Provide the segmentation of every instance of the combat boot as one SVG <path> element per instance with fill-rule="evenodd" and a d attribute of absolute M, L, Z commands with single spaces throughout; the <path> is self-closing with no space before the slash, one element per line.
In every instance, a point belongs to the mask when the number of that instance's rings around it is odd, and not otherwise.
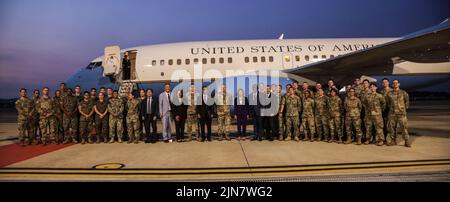
<path fill-rule="evenodd" d="M 88 142 L 89 144 L 93 144 L 93 142 L 91 138 L 88 138 Z"/>
<path fill-rule="evenodd" d="M 333 134 L 328 142 L 329 143 L 333 143 L 334 141 L 334 137 Z"/>
<path fill-rule="evenodd" d="M 63 143 L 64 144 L 68 144 L 69 143 L 69 139 L 65 139 Z"/>
<path fill-rule="evenodd" d="M 302 141 L 309 141 L 309 139 L 305 134 L 305 136 Z"/>
<path fill-rule="evenodd" d="M 191 142 L 192 140 L 191 136 L 189 136 L 189 139 L 188 137 L 187 142 Z"/>
<path fill-rule="evenodd" d="M 96 139 L 96 144 L 99 144 L 100 142 L 100 138 L 98 136 Z"/>
<path fill-rule="evenodd" d="M 283 136 L 281 134 L 278 138 L 279 141 L 283 141 Z"/>
<path fill-rule="evenodd" d="M 353 141 L 352 140 L 350 136 L 347 136 L 347 140 L 346 140 L 345 144 L 349 144 Z"/>
<path fill-rule="evenodd" d="M 341 144 L 342 142 L 342 136 L 339 136 L 338 138 L 338 142 L 336 143 Z"/>
<path fill-rule="evenodd" d="M 119 136 L 118 141 L 120 143 L 122 143 L 122 140 Z"/>
<path fill-rule="evenodd" d="M 132 137 L 128 137 L 130 138 L 128 139 L 127 144 L 129 144 L 133 142 L 133 138 Z"/>
<path fill-rule="evenodd" d="M 383 146 L 384 144 L 383 140 L 379 140 L 377 143 L 377 146 Z"/>
<path fill-rule="evenodd" d="M 85 144 L 86 142 L 84 138 L 83 138 L 81 142 L 81 144 Z"/>
<path fill-rule="evenodd" d="M 300 141 L 299 137 L 297 135 L 296 137 L 295 135 L 294 140 L 298 142 L 299 141 Z"/>
<path fill-rule="evenodd" d="M 103 143 L 108 143 L 107 137 L 102 138 L 104 139 Z"/>
<path fill-rule="evenodd" d="M 285 141 L 290 141 L 291 139 L 290 135 L 289 137 L 288 135 L 285 139 Z"/>
<path fill-rule="evenodd" d="M 135 138 L 134 144 L 138 144 L 139 142 L 139 138 Z"/>
<path fill-rule="evenodd" d="M 319 135 L 317 140 L 319 143 L 322 139 L 322 135 Z"/>
<path fill-rule="evenodd" d="M 226 134 L 225 137 L 226 140 L 229 141 L 232 139 Z"/>
<path fill-rule="evenodd" d="M 363 143 L 366 145 L 370 144 L 370 137 L 366 137 L 366 141 Z"/>
<path fill-rule="evenodd" d="M 411 142 L 409 140 L 405 140 L 405 147 L 411 147 Z"/>
<path fill-rule="evenodd" d="M 111 138 L 109 142 L 110 143 L 114 143 L 114 141 L 115 143 L 114 138 Z"/>
<path fill-rule="evenodd" d="M 362 144 L 361 139 L 361 137 L 357 137 L 357 145 L 361 145 Z"/>

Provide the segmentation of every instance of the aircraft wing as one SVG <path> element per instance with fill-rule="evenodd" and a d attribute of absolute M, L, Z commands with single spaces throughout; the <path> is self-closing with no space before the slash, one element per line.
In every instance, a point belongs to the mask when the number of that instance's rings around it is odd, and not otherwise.
<path fill-rule="evenodd" d="M 313 80 L 318 81 L 324 81 L 329 78 L 333 78 L 341 83 L 350 81 L 354 78 L 364 75 L 390 75 L 394 74 L 394 67 L 396 63 L 406 62 L 422 63 L 445 64 L 442 68 L 444 72 L 435 72 L 443 74 L 446 70 L 450 74 L 450 65 L 449 61 L 450 51 L 450 20 L 448 19 L 438 25 L 407 35 L 400 39 L 374 46 L 370 48 L 349 53 L 325 60 L 298 67 L 293 69 L 285 70 L 285 72 Z M 404 72 L 404 74 L 415 74 L 415 72 Z M 433 74 L 432 71 L 427 73 Z"/>

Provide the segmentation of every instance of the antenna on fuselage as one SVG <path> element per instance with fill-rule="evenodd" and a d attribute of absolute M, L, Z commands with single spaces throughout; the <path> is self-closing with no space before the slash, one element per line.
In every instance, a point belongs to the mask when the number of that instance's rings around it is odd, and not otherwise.
<path fill-rule="evenodd" d="M 279 37 L 278 39 L 280 40 L 284 39 L 284 34 L 282 33 Z"/>

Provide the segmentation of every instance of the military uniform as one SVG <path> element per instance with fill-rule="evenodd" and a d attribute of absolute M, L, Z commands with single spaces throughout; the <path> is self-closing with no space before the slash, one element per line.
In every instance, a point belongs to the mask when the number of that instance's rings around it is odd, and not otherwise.
<path fill-rule="evenodd" d="M 314 141 L 315 128 L 314 111 L 315 104 L 314 100 L 310 97 L 308 98 L 303 100 L 303 104 L 302 121 L 302 126 L 304 134 L 305 135 L 303 141 L 307 141 L 310 138 L 311 141 Z"/>
<path fill-rule="evenodd" d="M 359 145 L 361 140 L 362 135 L 361 126 L 361 115 L 362 105 L 360 99 L 356 97 L 347 97 L 344 104 L 345 109 L 346 113 L 345 122 L 347 137 L 347 139 L 346 144 L 351 143 L 351 131 L 352 124 L 355 129 L 358 140 Z"/>
<path fill-rule="evenodd" d="M 398 90 L 392 90 L 388 95 L 389 117 L 387 143 L 388 141 L 388 145 L 392 145 L 396 139 L 397 127 L 398 124 L 403 135 L 405 142 L 405 146 L 410 146 L 408 130 L 407 129 L 408 125 L 407 120 L 407 111 L 406 111 L 409 107 L 409 97 L 408 93 L 400 89 Z"/>
<path fill-rule="evenodd" d="M 361 94 L 361 93 L 364 89 L 364 87 L 361 83 L 360 85 L 354 86 L 355 92 L 355 96 L 359 98 L 360 98 Z"/>
<path fill-rule="evenodd" d="M 188 103 L 187 110 L 186 127 L 186 131 L 188 135 L 188 142 L 189 140 L 190 142 L 195 135 L 196 140 L 200 141 L 198 127 L 198 114 L 196 108 L 197 99 L 199 99 L 199 94 L 190 92 L 191 93 L 187 93 Z"/>
<path fill-rule="evenodd" d="M 123 118 L 123 114 L 124 108 L 122 100 L 118 98 L 110 98 L 109 101 L 107 108 L 109 113 L 109 133 L 110 143 L 114 141 L 114 137 L 116 132 L 117 132 L 117 136 L 120 143 L 121 141 L 123 131 L 122 122 Z"/>
<path fill-rule="evenodd" d="M 30 138 L 30 142 L 33 141 L 34 143 L 38 143 L 40 140 L 41 136 L 40 132 L 41 134 L 39 123 L 39 114 L 37 108 L 37 102 L 39 99 L 40 98 L 33 97 L 32 100 L 33 107 L 32 111 L 32 115 L 31 120 L 30 127 L 32 131 L 32 135 L 28 138 Z"/>
<path fill-rule="evenodd" d="M 318 94 L 315 100 L 315 120 L 316 128 L 318 135 L 318 140 L 319 142 L 322 138 L 322 134 L 324 138 L 325 139 L 322 140 L 327 141 L 329 134 L 329 110 L 328 97 L 324 95 L 321 98 Z"/>
<path fill-rule="evenodd" d="M 285 140 L 287 141 L 291 140 L 292 137 L 297 141 L 299 140 L 299 121 L 300 123 L 299 117 L 302 110 L 302 103 L 300 97 L 299 97 L 295 95 L 289 96 L 291 95 L 287 94 L 284 99 L 285 104 L 284 105 L 286 108 L 286 132 L 287 136 Z M 292 135 L 291 130 L 293 127 L 293 132 L 294 134 Z"/>
<path fill-rule="evenodd" d="M 68 142 L 70 137 L 72 141 L 76 143 L 78 127 L 78 98 L 72 95 L 66 95 L 62 100 L 62 109 L 64 110 L 63 117 L 62 121 L 63 125 L 64 136 L 65 142 Z"/>
<path fill-rule="evenodd" d="M 127 113 L 126 117 L 127 131 L 130 138 L 129 139 L 128 143 L 130 143 L 134 141 L 134 143 L 138 143 L 139 141 L 139 136 L 140 134 L 139 129 L 140 125 L 139 116 L 140 102 L 136 99 L 132 99 L 127 101 Z"/>
<path fill-rule="evenodd" d="M 97 143 L 99 143 L 101 137 L 103 140 L 105 144 L 107 142 L 109 122 L 109 115 L 107 112 L 106 115 L 102 117 L 96 113 L 95 115 L 96 125 Z M 98 101 L 96 102 L 95 106 L 98 112 L 102 113 L 101 114 L 105 113 L 105 111 L 107 111 L 107 106 L 108 104 L 106 100 L 102 101 L 104 102 Z"/>
<path fill-rule="evenodd" d="M 329 97 L 329 107 L 330 121 L 329 119 L 330 132 L 331 138 L 329 142 L 333 142 L 334 141 L 334 137 L 337 132 L 338 139 L 339 137 L 338 143 L 342 143 L 342 135 L 343 131 L 342 130 L 342 126 L 341 117 L 343 109 L 342 106 L 342 101 L 337 95 L 335 96 Z"/>
<path fill-rule="evenodd" d="M 216 106 L 217 113 L 218 119 L 217 117 L 218 126 L 218 130 L 219 140 L 222 140 L 223 136 L 225 139 L 230 140 L 229 136 L 231 117 L 230 106 L 232 102 L 231 99 L 231 95 L 227 93 L 220 92 L 215 96 L 216 100 L 217 108 Z"/>
<path fill-rule="evenodd" d="M 278 138 L 280 141 L 284 139 L 284 136 L 286 132 L 286 106 L 286 98 L 287 98 L 289 94 L 287 93 L 282 95 L 281 94 L 280 98 L 278 114 L 278 126 L 279 138 Z M 298 123 L 297 121 L 296 123 Z"/>
<path fill-rule="evenodd" d="M 42 134 L 41 141 L 45 144 L 49 143 L 49 141 L 55 141 L 55 126 L 54 107 L 53 100 L 49 97 L 45 97 L 43 96 L 39 98 L 40 99 L 36 102 L 37 108 L 37 110 L 39 114 L 39 120 L 40 130 Z"/>
<path fill-rule="evenodd" d="M 383 88 L 384 89 L 380 90 L 380 94 L 382 94 L 385 100 L 386 104 L 386 106 L 382 114 L 384 127 L 383 125 L 383 131 L 385 138 L 387 138 L 388 130 L 388 121 L 389 107 L 387 105 L 388 95 L 392 90 L 392 88 L 388 87 L 387 89 Z"/>
<path fill-rule="evenodd" d="M 372 94 L 374 93 L 369 93 L 371 94 L 366 95 L 366 120 L 366 140 L 365 144 L 369 144 L 370 138 L 372 131 L 373 127 L 375 128 L 376 132 L 376 140 L 378 145 L 382 145 L 384 141 L 383 128 L 383 122 L 382 113 L 384 109 L 386 106 L 384 97 L 380 94 L 378 93 Z"/>
<path fill-rule="evenodd" d="M 63 140 L 63 120 L 63 115 L 61 107 L 62 103 L 62 98 L 60 97 L 56 97 L 56 96 L 52 99 L 54 100 L 53 105 L 54 103 L 55 121 L 55 126 L 56 139 L 57 143 L 61 143 L 59 142 Z"/>
<path fill-rule="evenodd" d="M 92 135 L 91 131 L 92 127 L 91 122 L 92 124 L 92 115 L 88 117 L 83 116 L 85 115 L 80 115 L 80 120 L 79 127 L 82 143 L 83 145 L 87 138 L 90 144 L 91 142 L 92 144 Z M 78 106 L 80 107 L 82 112 L 88 115 L 90 114 L 93 108 L 93 102 L 90 100 L 86 101 L 82 100 L 84 101 L 79 102 Z"/>
<path fill-rule="evenodd" d="M 369 121 L 369 116 L 370 112 L 368 110 L 368 106 L 367 97 L 370 93 L 370 91 L 369 89 L 365 89 L 363 88 L 360 93 L 359 96 L 360 102 L 361 100 L 362 107 L 363 111 L 362 109 L 361 116 L 362 124 L 361 126 L 363 133 L 366 133 L 365 137 L 367 142 L 367 138 L 370 142 L 371 136 L 372 135 L 367 135 L 367 128 L 369 127 L 370 119 Z"/>
<path fill-rule="evenodd" d="M 34 136 L 33 132 L 31 128 L 32 121 L 32 117 L 30 115 L 33 111 L 33 101 L 30 99 L 26 97 L 22 97 L 16 101 L 15 104 L 15 108 L 17 109 L 18 113 L 17 121 L 18 125 L 19 135 L 19 142 L 23 145 L 31 143 L 29 141 L 33 140 Z"/>

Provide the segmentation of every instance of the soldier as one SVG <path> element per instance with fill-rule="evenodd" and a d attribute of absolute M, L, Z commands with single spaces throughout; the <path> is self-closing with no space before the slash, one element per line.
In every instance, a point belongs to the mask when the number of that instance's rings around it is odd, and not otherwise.
<path fill-rule="evenodd" d="M 107 95 L 105 98 L 107 102 L 113 97 L 113 89 L 110 87 L 108 87 L 106 91 L 106 95 Z"/>
<path fill-rule="evenodd" d="M 86 144 L 86 138 L 91 145 L 93 143 L 92 138 L 91 128 L 92 116 L 94 112 L 93 106 L 93 102 L 91 101 L 89 92 L 85 91 L 83 94 L 83 99 L 78 105 L 78 110 L 80 114 L 80 122 L 79 127 L 81 139 L 81 144 Z"/>
<path fill-rule="evenodd" d="M 129 138 L 127 143 L 131 143 L 134 142 L 135 144 L 139 143 L 139 127 L 140 125 L 139 118 L 140 102 L 136 99 L 135 99 L 133 94 L 129 92 L 128 97 L 127 106 L 127 110 L 126 121 Z"/>
<path fill-rule="evenodd" d="M 361 81 L 360 78 L 355 78 L 354 82 L 354 86 L 353 87 L 355 90 L 356 95 L 358 98 L 361 92 L 364 88 L 362 84 L 361 85 Z"/>
<path fill-rule="evenodd" d="M 27 97 L 27 91 L 25 88 L 21 88 L 20 91 L 20 97 L 15 103 L 15 108 L 16 108 L 18 112 L 18 116 L 17 123 L 18 121 L 19 139 L 19 143 L 23 146 L 27 145 L 31 143 L 30 141 L 34 139 L 33 135 L 33 131 L 31 130 L 31 126 L 33 118 L 33 101 Z"/>
<path fill-rule="evenodd" d="M 50 141 L 54 142 L 55 140 L 55 127 L 54 107 L 53 100 L 49 97 L 48 92 L 49 94 L 49 89 L 48 87 L 44 87 L 42 91 L 43 94 L 36 103 L 37 107 L 36 107 L 40 117 L 39 118 L 39 122 L 40 128 L 42 135 L 41 140 L 43 144 L 44 145 L 48 144 Z"/>
<path fill-rule="evenodd" d="M 287 136 L 285 140 L 286 141 L 290 141 L 292 137 L 292 135 L 295 141 L 299 141 L 299 117 L 302 110 L 302 103 L 300 97 L 299 97 L 295 95 L 295 90 L 292 88 L 288 88 L 288 95 L 284 97 L 284 102 L 283 106 L 287 107 L 286 108 L 286 132 Z M 293 136 L 291 131 L 292 127 L 293 129 Z M 282 116 L 282 113 L 279 113 L 279 116 Z M 280 140 L 282 140 L 282 136 L 280 136 Z"/>
<path fill-rule="evenodd" d="M 75 92 L 74 96 L 77 98 L 78 102 L 81 102 L 83 99 L 83 94 L 82 94 L 80 85 L 76 85 L 75 88 Z"/>
<path fill-rule="evenodd" d="M 302 127 L 304 131 L 304 137 L 303 141 L 308 141 L 309 139 L 312 143 L 314 140 L 315 129 L 314 120 L 314 113 L 315 103 L 311 96 L 312 96 L 311 92 L 309 90 L 305 90 L 304 93 L 304 99 L 302 100 L 303 104 L 302 109 L 303 107 L 302 118 Z"/>
<path fill-rule="evenodd" d="M 382 87 L 383 87 L 380 91 L 380 92 L 383 96 L 386 102 L 387 102 L 389 92 L 393 91 L 392 90 L 390 87 L 390 83 L 389 79 L 385 78 L 383 78 L 382 81 Z M 385 139 L 387 139 L 388 127 L 388 121 L 389 107 L 387 106 L 383 111 L 382 115 L 383 119 L 383 131 Z"/>
<path fill-rule="evenodd" d="M 186 126 L 186 130 L 188 137 L 187 141 L 190 142 L 195 135 L 196 140 L 199 141 L 201 140 L 199 136 L 198 126 L 198 122 L 197 103 L 199 100 L 199 93 L 196 92 L 195 85 L 191 84 L 190 88 L 190 92 L 186 94 L 186 98 L 188 102 L 187 105 L 187 111 Z"/>
<path fill-rule="evenodd" d="M 318 141 L 322 141 L 322 136 L 324 137 L 323 141 L 328 141 L 329 131 L 329 101 L 327 95 L 326 97 L 322 88 L 319 88 L 317 93 L 317 97 L 315 99 L 315 120 L 316 128 L 318 135 Z"/>
<path fill-rule="evenodd" d="M 66 83 L 62 82 L 61 84 L 60 82 L 60 89 L 59 89 L 61 93 L 60 97 L 61 97 L 62 100 L 66 95 L 67 97 L 67 90 Z"/>
<path fill-rule="evenodd" d="M 362 122 L 361 126 L 363 133 L 366 133 L 370 120 L 369 121 L 369 116 L 370 112 L 368 110 L 368 106 L 367 97 L 370 93 L 370 88 L 369 90 L 370 84 L 369 80 L 365 79 L 363 82 L 363 89 L 361 90 L 359 95 L 357 95 L 360 100 L 363 107 L 363 109 L 361 113 L 361 118 Z M 364 136 L 369 139 L 370 142 L 371 136 L 364 135 Z"/>
<path fill-rule="evenodd" d="M 107 107 L 108 103 L 105 99 L 105 94 L 101 91 L 98 95 L 98 100 L 94 106 L 95 115 L 96 123 L 96 127 L 97 138 L 96 143 L 98 144 L 100 141 L 100 137 L 102 137 L 104 143 L 107 143 L 108 129 L 109 123 L 109 119 Z"/>
<path fill-rule="evenodd" d="M 73 143 L 78 143 L 77 139 L 78 119 L 77 112 L 78 114 L 78 100 L 72 93 L 72 89 L 68 88 L 70 89 L 67 89 L 67 94 L 62 100 L 61 108 L 63 113 L 63 118 L 64 144 L 70 143 L 70 139 Z"/>
<path fill-rule="evenodd" d="M 300 88 L 299 89 L 298 81 L 293 81 L 292 86 L 294 89 L 295 95 L 296 95 L 301 98 L 302 98 L 302 92 Z"/>
<path fill-rule="evenodd" d="M 279 107 L 278 114 L 278 140 L 280 141 L 284 140 L 284 136 L 286 132 L 286 109 L 285 105 L 286 103 L 286 99 L 289 95 L 289 89 L 291 88 L 291 84 L 287 84 L 286 87 L 286 93 L 284 94 L 282 94 L 282 87 L 280 84 L 278 88 L 278 93 L 280 97 Z M 294 94 L 295 96 L 295 92 L 294 90 Z M 297 121 L 296 124 L 298 123 Z"/>
<path fill-rule="evenodd" d="M 229 141 L 230 140 L 229 135 L 229 130 L 231 118 L 230 106 L 233 102 L 232 101 L 232 96 L 226 91 L 226 87 L 227 86 L 223 85 L 221 86 L 221 90 L 215 97 L 215 102 L 217 106 L 217 115 L 218 129 L 219 141 L 220 141 L 224 138 Z"/>
<path fill-rule="evenodd" d="M 58 144 L 62 143 L 63 137 L 63 122 L 62 124 L 63 114 L 61 108 L 62 103 L 61 92 L 60 90 L 56 90 L 55 93 L 55 95 L 53 99 L 54 108 L 55 116 L 55 126 L 54 124 L 55 130 L 54 128 L 56 135 L 56 144 Z"/>
<path fill-rule="evenodd" d="M 343 110 L 342 105 L 342 101 L 337 94 L 337 90 L 333 88 L 330 91 L 329 103 L 330 117 L 330 132 L 331 138 L 329 141 L 329 143 L 333 142 L 336 134 L 337 132 L 338 140 L 338 144 L 342 144 L 342 128 L 341 117 Z"/>
<path fill-rule="evenodd" d="M 37 89 L 35 89 L 33 93 L 32 104 L 33 104 L 32 113 L 31 125 L 32 135 L 28 138 L 30 138 L 30 142 L 32 142 L 32 144 L 38 144 L 40 140 L 41 134 L 40 128 L 39 125 L 39 114 L 37 110 L 37 101 L 39 100 L 40 96 L 40 91 Z"/>
<path fill-rule="evenodd" d="M 318 97 L 319 95 L 319 90 L 324 90 L 322 88 L 322 84 L 318 82 L 317 82 L 315 86 L 314 99 Z"/>
<path fill-rule="evenodd" d="M 328 88 L 324 90 L 325 95 L 330 96 L 331 92 L 332 89 L 336 89 L 337 92 L 338 90 L 334 83 L 334 80 L 330 78 L 327 82 L 327 84 Z"/>
<path fill-rule="evenodd" d="M 352 142 L 351 135 L 351 129 L 352 125 L 355 128 L 357 136 L 357 144 L 360 145 L 361 143 L 362 132 L 361 129 L 361 119 L 360 115 L 362 107 L 362 105 L 360 99 L 355 96 L 355 90 L 356 89 L 352 88 L 349 91 L 349 98 L 348 96 L 344 103 L 345 112 L 346 110 L 345 122 L 347 138 L 347 140 L 344 144 L 348 144 Z"/>
<path fill-rule="evenodd" d="M 371 83 L 370 86 L 371 93 L 366 96 L 366 100 L 367 104 L 366 103 L 368 113 L 365 115 L 367 116 L 366 120 L 368 121 L 366 129 L 366 140 L 364 144 L 369 144 L 372 131 L 372 127 L 374 127 L 376 131 L 376 141 L 378 146 L 382 146 L 384 143 L 384 138 L 382 130 L 383 130 L 383 125 L 382 112 L 386 106 L 384 97 L 381 94 L 377 93 L 377 87 L 375 83 Z"/>
<path fill-rule="evenodd" d="M 117 131 L 117 138 L 119 143 L 122 143 L 122 136 L 123 130 L 122 123 L 122 119 L 124 107 L 123 103 L 121 99 L 119 99 L 118 93 L 117 89 L 113 91 L 113 96 L 109 101 L 108 106 L 107 104 L 107 109 L 109 113 L 109 136 L 110 140 L 109 143 L 114 143 L 115 132 L 116 133 Z"/>
<path fill-rule="evenodd" d="M 408 93 L 400 89 L 400 83 L 396 78 L 393 82 L 393 89 L 388 95 L 389 116 L 387 145 L 390 146 L 397 144 L 395 142 L 397 131 L 397 126 L 398 124 L 401 132 L 402 130 L 403 137 L 405 141 L 405 147 L 411 147 L 411 143 L 409 139 L 409 136 L 407 128 L 408 127 L 407 118 L 407 110 L 409 107 L 409 97 Z"/>

